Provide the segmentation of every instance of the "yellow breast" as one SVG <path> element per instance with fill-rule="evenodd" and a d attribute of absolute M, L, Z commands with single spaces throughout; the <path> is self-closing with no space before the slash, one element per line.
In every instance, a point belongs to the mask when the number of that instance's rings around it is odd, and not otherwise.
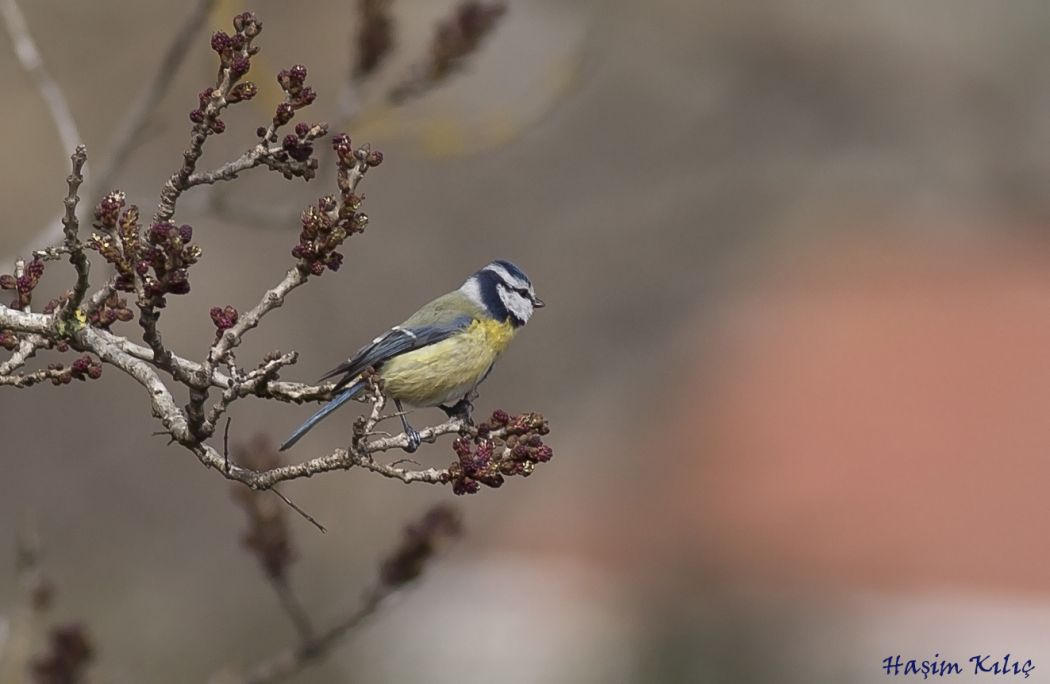
<path fill-rule="evenodd" d="M 379 373 L 384 382 L 385 394 L 416 406 L 431 406 L 454 403 L 472 391 L 483 378 L 499 355 L 509 344 L 517 331 L 511 324 L 490 320 L 477 320 L 464 330 L 440 342 L 400 355 L 384 363 Z"/>

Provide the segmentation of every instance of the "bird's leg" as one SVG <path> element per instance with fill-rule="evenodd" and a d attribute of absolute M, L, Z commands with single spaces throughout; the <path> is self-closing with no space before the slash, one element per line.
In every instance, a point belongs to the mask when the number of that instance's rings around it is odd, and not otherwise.
<path fill-rule="evenodd" d="M 400 400 L 395 399 L 395 404 L 397 409 L 405 432 L 408 438 L 409 444 L 403 449 L 408 453 L 412 453 L 417 450 L 421 443 L 420 433 L 410 426 L 408 422 L 402 405 Z"/>
<path fill-rule="evenodd" d="M 473 424 L 472 418 L 473 404 L 467 396 L 465 396 L 452 406 L 439 405 L 449 418 L 459 418 L 468 424 Z"/>

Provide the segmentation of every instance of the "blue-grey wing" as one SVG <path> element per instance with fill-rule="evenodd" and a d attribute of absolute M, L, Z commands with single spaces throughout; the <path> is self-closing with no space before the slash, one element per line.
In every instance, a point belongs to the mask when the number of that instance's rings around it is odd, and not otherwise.
<path fill-rule="evenodd" d="M 409 327 L 396 326 L 358 351 L 349 359 L 324 375 L 320 381 L 341 375 L 345 376 L 339 382 L 340 386 L 347 384 L 370 366 L 378 369 L 382 363 L 394 357 L 438 342 L 466 328 L 475 319 L 471 316 L 464 315 L 445 322 Z"/>

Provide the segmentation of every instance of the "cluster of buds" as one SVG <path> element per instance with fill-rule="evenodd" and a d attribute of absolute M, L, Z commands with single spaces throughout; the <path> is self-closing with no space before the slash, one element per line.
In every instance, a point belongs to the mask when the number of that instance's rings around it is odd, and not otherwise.
<path fill-rule="evenodd" d="M 10 330 L 0 330 L 0 347 L 1 347 L 9 351 L 15 350 L 19 345 L 19 337 Z"/>
<path fill-rule="evenodd" d="M 334 137 L 332 144 L 337 156 L 337 167 L 339 172 L 338 181 L 340 190 L 347 193 L 351 189 L 347 187 L 350 171 L 356 167 L 359 170 L 379 166 L 384 160 L 383 152 L 376 150 L 372 150 L 368 143 L 354 149 L 351 138 L 344 134 Z"/>
<path fill-rule="evenodd" d="M 44 262 L 40 258 L 35 258 L 13 275 L 9 274 L 0 275 L 0 289 L 14 291 L 15 296 L 10 305 L 14 309 L 23 310 L 28 308 L 31 302 L 33 289 L 37 286 L 45 268 Z"/>
<path fill-rule="evenodd" d="M 88 247 L 99 253 L 116 271 L 115 288 L 120 291 L 131 292 L 135 291 L 136 267 L 141 249 L 139 210 L 134 204 L 125 209 L 126 201 L 125 193 L 117 190 L 106 195 L 96 207 L 94 229 L 99 232 L 94 232 L 88 242 Z"/>
<path fill-rule="evenodd" d="M 215 32 L 211 39 L 211 47 L 218 54 L 220 61 L 216 87 L 207 88 L 199 94 L 199 107 L 190 112 L 190 120 L 199 127 L 204 127 L 207 131 L 218 134 L 225 130 L 225 124 L 218 115 L 226 105 L 252 99 L 258 92 L 257 86 L 251 81 L 239 82 L 242 77 L 247 74 L 251 66 L 251 59 L 260 49 L 251 43 L 262 31 L 262 25 L 254 13 L 245 12 L 234 17 L 234 34 L 230 35 L 222 31 Z"/>
<path fill-rule="evenodd" d="M 91 311 L 88 320 L 91 326 L 107 330 L 117 321 L 127 322 L 133 319 L 134 315 L 133 311 L 128 307 L 126 299 L 114 292 L 108 295 L 95 309 Z M 47 314 L 51 314 L 65 306 L 72 294 L 68 292 L 49 301 L 42 311 Z M 68 347 L 63 343 L 59 343 L 59 351 L 65 351 Z"/>
<path fill-rule="evenodd" d="M 217 333 L 221 335 L 222 332 L 232 327 L 237 323 L 239 316 L 238 312 L 233 306 L 228 306 L 221 308 L 216 306 L 210 309 L 210 316 L 217 329 Z"/>
<path fill-rule="evenodd" d="M 529 413 L 513 416 L 501 410 L 496 410 L 489 420 L 480 424 L 474 437 L 461 436 L 453 442 L 453 449 L 459 459 L 448 468 L 454 494 L 476 494 L 482 484 L 495 488 L 501 486 L 507 476 L 529 476 L 537 464 L 551 460 L 553 453 L 551 448 L 543 442 L 543 437 L 550 432 L 546 419 L 538 413 Z"/>
<path fill-rule="evenodd" d="M 383 154 L 377 150 L 373 150 L 367 144 L 354 148 L 349 136 L 342 134 L 333 137 L 332 144 L 337 156 L 339 198 L 330 195 L 320 198 L 316 204 L 307 208 L 301 215 L 302 228 L 298 243 L 292 250 L 292 255 L 299 260 L 299 268 L 304 274 L 320 275 L 327 269 L 335 271 L 342 265 L 343 255 L 337 250 L 350 234 L 363 232 L 368 222 L 368 216 L 359 210 L 364 198 L 352 192 L 356 182 L 368 169 L 382 164 Z"/>
<path fill-rule="evenodd" d="M 341 218 L 340 203 L 331 195 L 320 198 L 316 204 L 308 207 L 301 215 L 302 228 L 298 244 L 292 250 L 292 255 L 300 260 L 300 269 L 306 274 L 321 275 L 326 268 L 336 272 L 342 264 L 343 255 L 336 250 L 351 232 L 363 230 L 364 224 L 358 225 L 356 212 L 348 221 Z M 356 205 L 360 205 L 360 199 L 355 197 Z M 352 206 L 345 203 L 346 208 Z"/>
<path fill-rule="evenodd" d="M 307 70 L 305 66 L 297 65 L 279 72 L 277 79 L 286 97 L 277 107 L 270 128 L 258 127 L 257 134 L 264 143 L 274 144 L 280 140 L 280 148 L 270 153 L 264 160 L 271 170 L 279 171 L 287 179 L 301 177 L 307 180 L 314 178 L 319 162 L 313 157 L 315 140 L 328 134 L 328 126 L 325 122 L 312 124 L 301 122 L 296 125 L 293 132 L 279 139 L 278 130 L 293 119 L 296 111 L 311 104 L 316 99 L 316 92 L 305 84 Z"/>
<path fill-rule="evenodd" d="M 102 373 L 102 366 L 100 362 L 85 354 L 74 361 L 69 368 L 65 368 L 62 364 L 54 363 L 48 365 L 49 377 L 54 386 L 68 384 L 74 379 L 82 381 L 89 379 L 98 379 Z"/>
<path fill-rule="evenodd" d="M 234 499 L 247 512 L 249 527 L 241 538 L 242 544 L 254 554 L 269 577 L 276 580 L 284 580 L 295 555 L 286 518 L 286 510 L 277 497 L 269 496 L 267 492 L 254 491 L 240 484 L 234 484 L 231 490 Z M 267 438 L 261 434 L 255 436 L 248 444 L 234 446 L 233 460 L 241 466 L 258 471 L 264 471 L 280 466 L 280 458 Z"/>
<path fill-rule="evenodd" d="M 399 587 L 416 578 L 421 574 L 427 563 L 448 541 L 460 535 L 462 531 L 461 517 L 457 509 L 446 504 L 439 504 L 430 509 L 416 522 L 406 527 L 401 545 L 386 557 L 380 568 L 380 578 L 384 585 L 391 589 Z"/>
<path fill-rule="evenodd" d="M 151 224 L 146 236 L 146 244 L 135 267 L 137 273 L 143 282 L 145 294 L 150 298 L 152 306 L 165 307 L 165 295 L 170 294 L 180 295 L 189 293 L 188 268 L 197 262 L 202 254 L 199 245 L 191 244 L 193 230 L 191 226 L 185 224 L 178 226 L 169 221 Z"/>
<path fill-rule="evenodd" d="M 276 129 L 290 122 L 296 111 L 312 104 L 316 98 L 316 92 L 310 87 L 305 85 L 308 70 L 302 65 L 295 65 L 290 68 L 281 70 L 277 77 L 278 82 L 285 94 L 285 101 L 277 106 L 273 119 L 273 128 Z"/>
<path fill-rule="evenodd" d="M 94 649 L 84 627 L 77 624 L 69 624 L 52 629 L 49 640 L 49 649 L 47 653 L 34 659 L 31 665 L 32 684 L 66 684 L 85 681 L 84 671 L 94 657 Z"/>
<path fill-rule="evenodd" d="M 112 293 L 90 314 L 89 321 L 92 326 L 108 330 L 115 321 L 127 322 L 133 319 L 134 313 L 128 306 L 125 298 L 119 297 L 116 293 Z"/>
<path fill-rule="evenodd" d="M 329 126 L 325 123 L 309 124 L 301 122 L 295 126 L 294 131 L 283 138 L 279 149 L 271 151 L 263 160 L 270 169 L 279 172 L 288 180 L 298 176 L 308 181 L 315 176 L 319 163 L 313 156 L 315 140 L 327 134 Z M 278 135 L 274 132 L 270 136 L 270 142 L 276 142 Z M 267 134 L 266 129 L 260 128 L 258 132 L 263 137 Z"/>

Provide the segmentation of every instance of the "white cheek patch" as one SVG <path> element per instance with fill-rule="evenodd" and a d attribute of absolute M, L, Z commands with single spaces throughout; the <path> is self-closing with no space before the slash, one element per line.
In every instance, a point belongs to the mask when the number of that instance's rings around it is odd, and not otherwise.
<path fill-rule="evenodd" d="M 528 321 L 533 312 L 533 304 L 529 299 L 519 294 L 500 285 L 498 288 L 499 295 L 502 302 L 508 310 L 516 318 L 524 323 Z"/>
<path fill-rule="evenodd" d="M 476 277 L 471 277 L 461 286 L 460 290 L 469 300 L 480 308 L 484 308 L 484 303 L 482 299 L 479 281 Z"/>

